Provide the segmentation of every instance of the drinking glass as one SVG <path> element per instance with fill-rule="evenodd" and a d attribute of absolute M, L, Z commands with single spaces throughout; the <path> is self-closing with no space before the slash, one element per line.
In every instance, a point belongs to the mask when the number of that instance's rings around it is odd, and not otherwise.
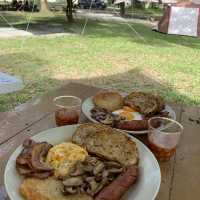
<path fill-rule="evenodd" d="M 178 145 L 180 138 L 181 135 L 183 131 L 183 126 L 178 122 L 172 119 L 163 117 L 153 117 L 148 120 L 149 131 L 148 132 L 148 143 L 149 147 L 157 158 L 162 161 L 167 161 L 175 154 L 177 145 Z"/>
<path fill-rule="evenodd" d="M 55 98 L 54 99 L 54 103 L 56 107 L 55 115 L 55 119 L 57 126 L 62 126 L 66 125 L 77 124 L 79 121 L 79 119 L 81 111 L 81 99 L 75 96 L 59 96 Z"/>

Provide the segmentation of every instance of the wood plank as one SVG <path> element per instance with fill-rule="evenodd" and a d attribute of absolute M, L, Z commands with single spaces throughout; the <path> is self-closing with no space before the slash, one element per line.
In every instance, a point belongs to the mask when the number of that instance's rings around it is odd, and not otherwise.
<path fill-rule="evenodd" d="M 0 122 L 0 144 L 12 137 L 13 137 L 21 131 L 30 126 L 34 123 L 43 118 L 43 117 L 48 115 L 55 110 L 55 108 L 52 101 L 54 97 L 62 95 L 74 95 L 82 98 L 83 99 L 90 95 L 92 95 L 99 90 L 98 88 L 87 86 L 81 84 L 75 83 L 70 83 L 66 85 L 41 97 L 37 98 L 34 99 L 18 107 L 15 111 L 7 113 L 6 117 L 2 120 Z"/>
<path fill-rule="evenodd" d="M 175 166 L 174 171 L 174 180 L 172 186 L 171 196 L 170 200 L 175 200 L 179 199 L 183 200 L 194 199 L 200 199 L 200 192 L 199 188 L 200 184 L 200 167 L 199 169 L 200 163 L 200 126 L 199 122 L 200 114 L 200 108 L 194 107 L 185 107 L 182 116 L 181 124 L 182 123 L 184 127 L 184 132 L 181 139 L 179 147 L 177 151 Z"/>

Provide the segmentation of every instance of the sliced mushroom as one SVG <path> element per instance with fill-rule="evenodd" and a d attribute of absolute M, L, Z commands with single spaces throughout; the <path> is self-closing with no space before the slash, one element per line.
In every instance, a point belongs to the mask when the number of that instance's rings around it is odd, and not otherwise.
<path fill-rule="evenodd" d="M 80 176 L 76 177 L 72 177 L 68 178 L 63 181 L 63 184 L 68 187 L 77 186 L 81 186 L 83 183 L 83 178 Z"/>
<path fill-rule="evenodd" d="M 92 172 L 93 170 L 93 166 L 91 165 L 84 165 L 84 171 L 87 172 Z"/>
<path fill-rule="evenodd" d="M 93 196 L 95 193 L 99 185 L 95 180 L 95 178 L 93 177 L 88 177 L 91 179 L 88 179 L 88 182 L 90 187 L 88 188 L 86 192 L 89 194 Z"/>
<path fill-rule="evenodd" d="M 77 192 L 77 188 L 73 187 L 64 187 L 64 193 L 67 194 L 76 194 Z"/>
<path fill-rule="evenodd" d="M 98 160 L 96 157 L 91 156 L 87 156 L 85 160 L 86 165 L 87 164 L 90 164 L 94 166 L 97 164 Z"/>
<path fill-rule="evenodd" d="M 104 178 L 108 177 L 109 173 L 109 171 L 105 170 L 104 170 L 102 174 L 102 178 Z"/>
<path fill-rule="evenodd" d="M 112 115 L 108 114 L 107 114 L 105 119 L 100 119 L 99 121 L 104 124 L 107 125 L 112 125 L 113 124 L 113 120 L 114 120 Z"/>
<path fill-rule="evenodd" d="M 84 166 L 79 162 L 78 162 L 70 174 L 70 176 L 79 176 L 84 174 Z"/>
<path fill-rule="evenodd" d="M 94 176 L 88 176 L 90 177 L 86 177 L 85 180 L 85 181 L 89 183 L 90 182 L 96 179 L 95 178 Z"/>
<path fill-rule="evenodd" d="M 102 178 L 102 173 L 102 172 L 95 175 L 95 179 L 97 182 L 101 182 L 101 181 L 103 177 Z"/>
<path fill-rule="evenodd" d="M 89 186 L 90 188 L 89 183 L 85 182 L 81 185 L 80 192 L 82 193 L 86 193 L 86 192 L 89 188 Z"/>
<path fill-rule="evenodd" d="M 98 162 L 98 164 L 94 167 L 93 172 L 94 175 L 96 175 L 103 171 L 103 170 L 105 166 L 103 162 Z"/>
<path fill-rule="evenodd" d="M 103 188 L 105 186 L 108 184 L 108 180 L 107 179 L 103 179 L 99 185 L 98 186 L 95 192 L 95 194 L 99 193 Z"/>
<path fill-rule="evenodd" d="M 115 173 L 118 174 L 116 173 L 121 173 L 123 170 L 123 168 L 112 168 L 107 170 L 109 171 L 107 172 L 115 174 Z"/>
<path fill-rule="evenodd" d="M 105 163 L 106 167 L 110 168 L 114 168 L 112 167 L 117 168 L 121 168 L 122 167 L 120 163 L 113 161 L 106 161 Z"/>

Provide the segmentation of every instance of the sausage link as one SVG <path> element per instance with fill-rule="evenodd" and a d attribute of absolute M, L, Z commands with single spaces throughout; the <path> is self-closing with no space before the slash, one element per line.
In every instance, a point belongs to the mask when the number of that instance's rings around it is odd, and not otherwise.
<path fill-rule="evenodd" d="M 120 175 L 110 184 L 103 189 L 95 198 L 95 200 L 120 200 L 120 199 L 126 192 L 132 184 L 134 184 L 137 179 L 138 173 L 138 167 L 134 165 L 129 165 L 124 172 Z"/>

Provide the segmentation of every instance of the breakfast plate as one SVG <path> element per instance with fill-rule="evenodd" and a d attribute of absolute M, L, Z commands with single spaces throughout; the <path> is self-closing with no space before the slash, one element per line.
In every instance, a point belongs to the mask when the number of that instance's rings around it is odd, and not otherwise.
<path fill-rule="evenodd" d="M 95 107 L 92 100 L 93 97 L 88 97 L 90 98 L 85 99 L 82 105 L 82 111 L 87 118 L 91 121 L 97 123 L 101 123 L 99 122 L 93 118 L 91 116 L 91 110 Z M 163 111 L 164 113 L 165 111 L 169 113 L 169 117 L 174 120 L 176 120 L 176 114 L 174 110 L 168 105 L 165 105 L 165 107 Z M 124 131 L 131 134 L 145 134 L 149 131 L 147 130 L 134 131 L 126 130 L 122 130 Z"/>
<path fill-rule="evenodd" d="M 135 142 L 138 148 L 140 161 L 139 162 L 139 178 L 137 182 L 132 186 L 123 198 L 123 200 L 146 200 L 146 199 L 150 200 L 154 200 L 159 190 L 161 179 L 161 175 L 159 165 L 155 157 L 145 145 L 137 139 L 131 136 L 127 136 Z M 22 145 L 20 145 L 13 153 L 9 159 L 5 169 L 4 177 L 5 185 L 6 190 L 11 200 L 23 200 L 23 199 L 19 192 L 19 187 L 21 183 L 23 178 L 18 174 L 15 165 L 17 156 L 18 156 L 22 149 Z M 54 145 L 58 144 L 62 142 L 71 140 L 71 138 L 78 125 L 71 125 L 69 126 L 65 126 L 57 128 L 50 129 L 42 132 L 32 137 L 33 140 L 37 142 L 41 142 L 45 141 Z"/>

